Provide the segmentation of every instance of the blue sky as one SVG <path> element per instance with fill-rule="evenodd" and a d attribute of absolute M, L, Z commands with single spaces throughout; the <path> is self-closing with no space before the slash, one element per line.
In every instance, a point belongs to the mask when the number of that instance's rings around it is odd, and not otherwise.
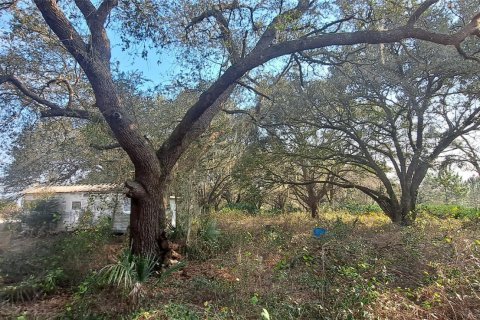
<path fill-rule="evenodd" d="M 119 67 L 120 71 L 127 72 L 140 71 L 143 75 L 145 79 L 149 80 L 149 84 L 145 85 L 148 89 L 156 85 L 167 84 L 173 80 L 178 72 L 179 65 L 177 62 L 175 54 L 165 54 L 160 54 L 153 50 L 149 50 L 147 57 L 143 58 L 134 51 L 140 51 L 133 48 L 126 51 L 122 50 L 122 43 L 116 30 L 111 30 L 109 34 L 112 50 L 112 63 L 115 64 L 119 61 Z"/>

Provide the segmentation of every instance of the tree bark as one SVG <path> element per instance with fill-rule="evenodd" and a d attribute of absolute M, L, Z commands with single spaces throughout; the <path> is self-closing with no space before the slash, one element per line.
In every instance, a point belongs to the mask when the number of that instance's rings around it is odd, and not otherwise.
<path fill-rule="evenodd" d="M 131 215 L 130 220 L 130 226 L 131 230 L 130 237 L 131 248 L 133 254 L 154 254 L 163 259 L 166 255 L 168 250 L 168 243 L 166 240 L 165 232 L 162 223 L 165 219 L 165 207 L 163 203 L 163 196 L 159 190 L 158 194 L 150 195 L 143 199 L 132 199 Z"/>
<path fill-rule="evenodd" d="M 130 228 L 130 244 L 133 255 L 154 255 L 163 261 L 167 258 L 170 251 L 170 245 L 167 239 L 165 230 L 166 212 L 166 206 L 165 199 L 167 186 L 166 179 L 152 172 L 145 174 L 137 170 L 135 182 L 127 182 L 126 185 L 129 190 L 126 195 L 132 198 L 131 205 Z M 143 182 L 140 184 L 146 186 L 135 186 L 139 180 Z M 136 192 L 140 189 L 145 192 Z"/>
<path fill-rule="evenodd" d="M 394 223 L 399 225 L 406 226 L 411 225 L 415 221 L 416 215 L 416 198 L 409 195 L 403 195 L 400 203 L 386 197 L 380 197 L 375 200 L 382 210 L 390 219 Z"/>
<path fill-rule="evenodd" d="M 309 205 L 311 213 L 311 216 L 314 220 L 315 219 L 319 217 L 318 210 L 318 204 L 316 201 L 310 204 Z"/>

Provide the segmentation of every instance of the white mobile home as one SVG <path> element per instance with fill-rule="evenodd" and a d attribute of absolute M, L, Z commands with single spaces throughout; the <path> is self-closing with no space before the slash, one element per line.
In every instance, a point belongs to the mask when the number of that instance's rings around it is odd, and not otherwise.
<path fill-rule="evenodd" d="M 55 199 L 58 204 L 58 212 L 60 216 L 57 225 L 57 230 L 69 230 L 78 228 L 80 221 L 88 220 L 93 223 L 102 217 L 112 217 L 112 228 L 114 232 L 122 233 L 126 231 L 129 225 L 130 219 L 130 199 L 124 195 L 120 186 L 111 184 L 101 184 L 97 185 L 46 186 L 32 187 L 23 191 L 22 207 L 28 207 L 30 203 L 43 199 Z M 172 227 L 176 227 L 176 200 L 175 196 L 170 196 L 168 203 L 169 209 L 166 214 L 171 215 L 171 223 Z"/>
<path fill-rule="evenodd" d="M 28 207 L 30 203 L 43 199 L 54 199 L 58 203 L 59 219 L 57 226 L 57 230 L 67 230 L 76 228 L 83 219 L 93 222 L 103 217 L 112 217 L 114 231 L 119 232 L 125 232 L 129 224 L 130 208 L 130 199 L 126 198 L 119 186 L 111 184 L 100 184 L 97 185 L 48 186 L 36 187 L 29 188 L 23 191 L 22 207 Z"/>

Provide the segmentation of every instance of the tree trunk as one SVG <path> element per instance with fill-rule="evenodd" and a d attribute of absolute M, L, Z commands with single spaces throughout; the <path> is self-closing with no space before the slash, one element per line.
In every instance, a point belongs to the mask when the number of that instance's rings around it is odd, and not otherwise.
<path fill-rule="evenodd" d="M 416 205 L 416 198 L 409 196 L 403 196 L 401 202 L 399 203 L 390 199 L 386 197 L 378 199 L 376 201 L 384 213 L 390 218 L 392 222 L 399 225 L 406 226 L 411 225 L 415 221 L 416 217 L 416 213 L 415 209 Z"/>
<path fill-rule="evenodd" d="M 309 206 L 312 218 L 315 219 L 319 217 L 318 210 L 318 205 L 317 201 L 315 201 L 311 203 L 310 202 Z"/>
<path fill-rule="evenodd" d="M 126 186 L 129 190 L 126 195 L 131 197 L 130 238 L 130 245 L 133 254 L 145 256 L 152 255 L 164 263 L 170 252 L 170 244 L 167 239 L 165 230 L 166 224 L 166 201 L 168 181 L 168 175 L 161 174 L 159 167 L 152 166 L 146 167 L 142 170 L 138 165 L 135 174 L 135 180 L 126 182 Z"/>
<path fill-rule="evenodd" d="M 139 199 L 132 198 L 130 225 L 130 242 L 132 253 L 136 255 L 155 255 L 162 261 L 165 259 L 169 251 L 169 244 L 167 240 L 164 226 L 166 209 L 163 194 L 164 190 L 157 190 L 157 193 L 151 194 Z"/>
<path fill-rule="evenodd" d="M 159 196 L 149 196 L 148 198 L 140 199 L 132 199 L 132 208 L 130 220 L 131 234 L 130 233 L 131 239 L 130 238 L 133 254 L 150 253 L 159 252 L 162 230 L 163 232 L 160 222 L 165 215 L 165 209 L 158 197 Z"/>

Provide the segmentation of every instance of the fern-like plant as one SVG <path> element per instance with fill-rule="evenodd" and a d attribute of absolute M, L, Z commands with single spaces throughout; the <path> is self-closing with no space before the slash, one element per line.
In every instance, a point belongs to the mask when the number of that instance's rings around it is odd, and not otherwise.
<path fill-rule="evenodd" d="M 130 250 L 124 250 L 120 256 L 116 263 L 108 265 L 101 269 L 99 273 L 100 279 L 103 283 L 124 289 L 135 304 L 144 294 L 143 284 L 149 279 L 158 263 L 158 260 L 153 255 L 141 256 L 133 255 Z"/>
<path fill-rule="evenodd" d="M 101 281 L 107 284 L 112 285 L 126 289 L 131 288 L 134 282 L 135 276 L 135 264 L 134 257 L 129 250 L 124 250 L 120 256 L 116 263 L 108 265 L 104 267 L 100 270 L 99 274 Z"/>
<path fill-rule="evenodd" d="M 137 282 L 144 282 L 148 280 L 148 279 L 152 274 L 155 268 L 158 263 L 158 260 L 152 255 L 148 255 L 146 256 L 136 256 L 134 260 L 135 261 L 136 271 L 136 278 Z"/>

